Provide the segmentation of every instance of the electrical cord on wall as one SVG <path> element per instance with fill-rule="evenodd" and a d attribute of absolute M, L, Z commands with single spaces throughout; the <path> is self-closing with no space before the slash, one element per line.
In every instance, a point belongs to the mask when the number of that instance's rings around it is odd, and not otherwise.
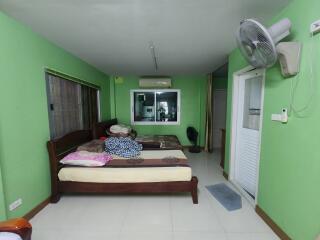
<path fill-rule="evenodd" d="M 299 108 L 296 107 L 298 106 L 294 106 L 294 101 L 297 88 L 301 78 L 300 79 L 300 74 L 296 75 L 296 77 L 292 78 L 291 79 L 290 99 L 290 103 L 289 107 L 288 116 L 291 116 L 292 112 L 298 117 L 302 118 L 304 116 L 302 113 L 309 109 L 313 100 L 315 94 L 314 77 L 314 71 L 313 67 L 314 59 L 314 37 L 313 34 L 311 38 L 310 51 L 311 51 L 309 60 L 310 62 L 309 67 L 310 65 L 310 82 L 309 80 L 310 86 L 310 90 L 311 94 L 309 96 L 308 100 L 304 106 Z M 296 82 L 294 85 L 294 80 L 296 80 Z"/>

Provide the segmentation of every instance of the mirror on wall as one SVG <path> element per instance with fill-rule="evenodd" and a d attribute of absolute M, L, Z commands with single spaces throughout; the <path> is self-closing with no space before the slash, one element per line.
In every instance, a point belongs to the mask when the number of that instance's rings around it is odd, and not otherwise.
<path fill-rule="evenodd" d="M 180 110 L 179 112 L 180 104 L 180 91 L 171 89 L 169 90 L 131 90 L 131 123 L 138 125 L 153 125 L 179 124 L 180 116 Z"/>

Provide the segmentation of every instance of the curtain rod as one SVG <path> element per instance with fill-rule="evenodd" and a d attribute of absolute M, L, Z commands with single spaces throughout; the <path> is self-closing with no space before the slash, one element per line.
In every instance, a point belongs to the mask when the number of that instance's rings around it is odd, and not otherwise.
<path fill-rule="evenodd" d="M 99 90 L 102 88 L 99 86 L 86 81 L 69 75 L 55 70 L 49 68 L 45 68 L 45 73 L 53 75 L 59 77 L 61 77 L 68 80 L 79 83 L 80 84 L 85 85 L 89 87 L 95 88 L 95 89 Z"/>

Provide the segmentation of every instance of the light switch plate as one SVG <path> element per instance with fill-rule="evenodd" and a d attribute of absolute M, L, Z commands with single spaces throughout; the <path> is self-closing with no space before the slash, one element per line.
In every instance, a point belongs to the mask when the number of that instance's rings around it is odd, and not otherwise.
<path fill-rule="evenodd" d="M 272 121 L 276 121 L 284 123 L 287 123 L 288 121 L 288 110 L 286 108 L 282 108 L 281 113 L 282 114 L 273 114 L 271 115 L 271 119 Z"/>
<path fill-rule="evenodd" d="M 271 117 L 272 122 L 273 121 L 277 121 L 281 122 L 282 120 L 282 115 L 280 114 L 272 114 Z"/>
<path fill-rule="evenodd" d="M 311 22 L 310 28 L 310 32 L 311 34 L 315 34 L 320 32 L 320 19 L 316 21 L 312 23 Z"/>
<path fill-rule="evenodd" d="M 12 211 L 18 207 L 22 204 L 22 199 L 20 198 L 10 204 L 9 206 L 9 210 Z"/>

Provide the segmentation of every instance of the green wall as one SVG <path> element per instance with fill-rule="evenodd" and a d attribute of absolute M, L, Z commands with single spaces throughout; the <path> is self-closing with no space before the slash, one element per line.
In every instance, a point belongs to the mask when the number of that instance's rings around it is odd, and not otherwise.
<path fill-rule="evenodd" d="M 181 89 L 181 116 L 180 125 L 162 126 L 157 125 L 155 126 L 144 126 L 138 125 L 134 126 L 140 135 L 147 134 L 173 134 L 177 135 L 183 145 L 191 145 L 186 136 L 186 128 L 189 126 L 194 126 L 199 132 L 200 143 L 203 147 L 204 143 L 205 110 L 206 96 L 206 91 L 207 79 L 206 75 L 202 75 L 198 76 L 173 76 L 172 79 L 173 89 Z M 113 82 L 114 95 L 115 99 L 114 104 L 114 117 L 118 118 L 119 122 L 127 124 L 131 124 L 130 105 L 130 89 L 139 89 L 139 77 L 130 76 L 126 76 L 122 77 L 123 81 L 122 83 Z"/>
<path fill-rule="evenodd" d="M 291 79 L 285 79 L 281 76 L 279 64 L 268 70 L 266 76 L 262 136 L 258 204 L 293 240 L 313 240 L 320 231 L 320 155 L 319 147 L 320 127 L 320 86 L 319 82 L 320 74 L 320 34 L 311 39 L 309 32 L 310 23 L 320 18 L 319 12 L 320 6 L 320 0 L 310 0 L 304 1 L 294 0 L 271 22 L 271 24 L 284 17 L 289 17 L 292 22 L 292 35 L 287 39 L 303 42 L 302 64 L 299 76 L 300 80 L 297 90 L 295 103 L 298 108 L 302 107 L 308 100 L 311 94 L 310 83 L 310 58 L 314 53 L 314 77 L 315 83 L 313 87 L 315 94 L 310 108 L 299 116 L 295 114 L 291 115 L 287 124 L 283 124 L 271 121 L 271 114 L 280 112 L 282 107 L 289 107 L 290 97 Z M 237 49 L 230 54 L 229 61 L 229 77 L 227 131 L 227 142 L 226 159 L 229 160 L 229 152 L 232 91 L 232 74 L 247 65 Z M 229 171 L 228 160 L 224 171 Z M 314 46 L 313 52 L 310 48 L 313 42 Z"/>
<path fill-rule="evenodd" d="M 6 216 L 5 203 L 3 187 L 2 179 L 1 166 L 0 167 L 0 221 L 6 220 Z"/>
<path fill-rule="evenodd" d="M 19 198 L 23 200 L 23 205 L 11 212 L 7 211 L 7 218 L 22 216 L 44 200 L 50 195 L 49 166 L 46 142 L 49 138 L 49 129 L 46 90 L 44 68 L 50 68 L 95 84 L 101 86 L 102 118 L 106 119 L 110 117 L 110 90 L 109 79 L 106 75 L 44 39 L 14 20 L 0 12 L 0 27 L 1 31 L 0 46 L 0 70 L 1 74 L 0 83 L 0 107 L 1 111 L 0 124 L 0 163 L 2 171 L 2 181 L 7 210 L 10 203 Z M 0 196 L 0 219 L 6 217 L 3 208 L 3 197 Z M 2 190 L 0 186 L 0 194 Z"/>

